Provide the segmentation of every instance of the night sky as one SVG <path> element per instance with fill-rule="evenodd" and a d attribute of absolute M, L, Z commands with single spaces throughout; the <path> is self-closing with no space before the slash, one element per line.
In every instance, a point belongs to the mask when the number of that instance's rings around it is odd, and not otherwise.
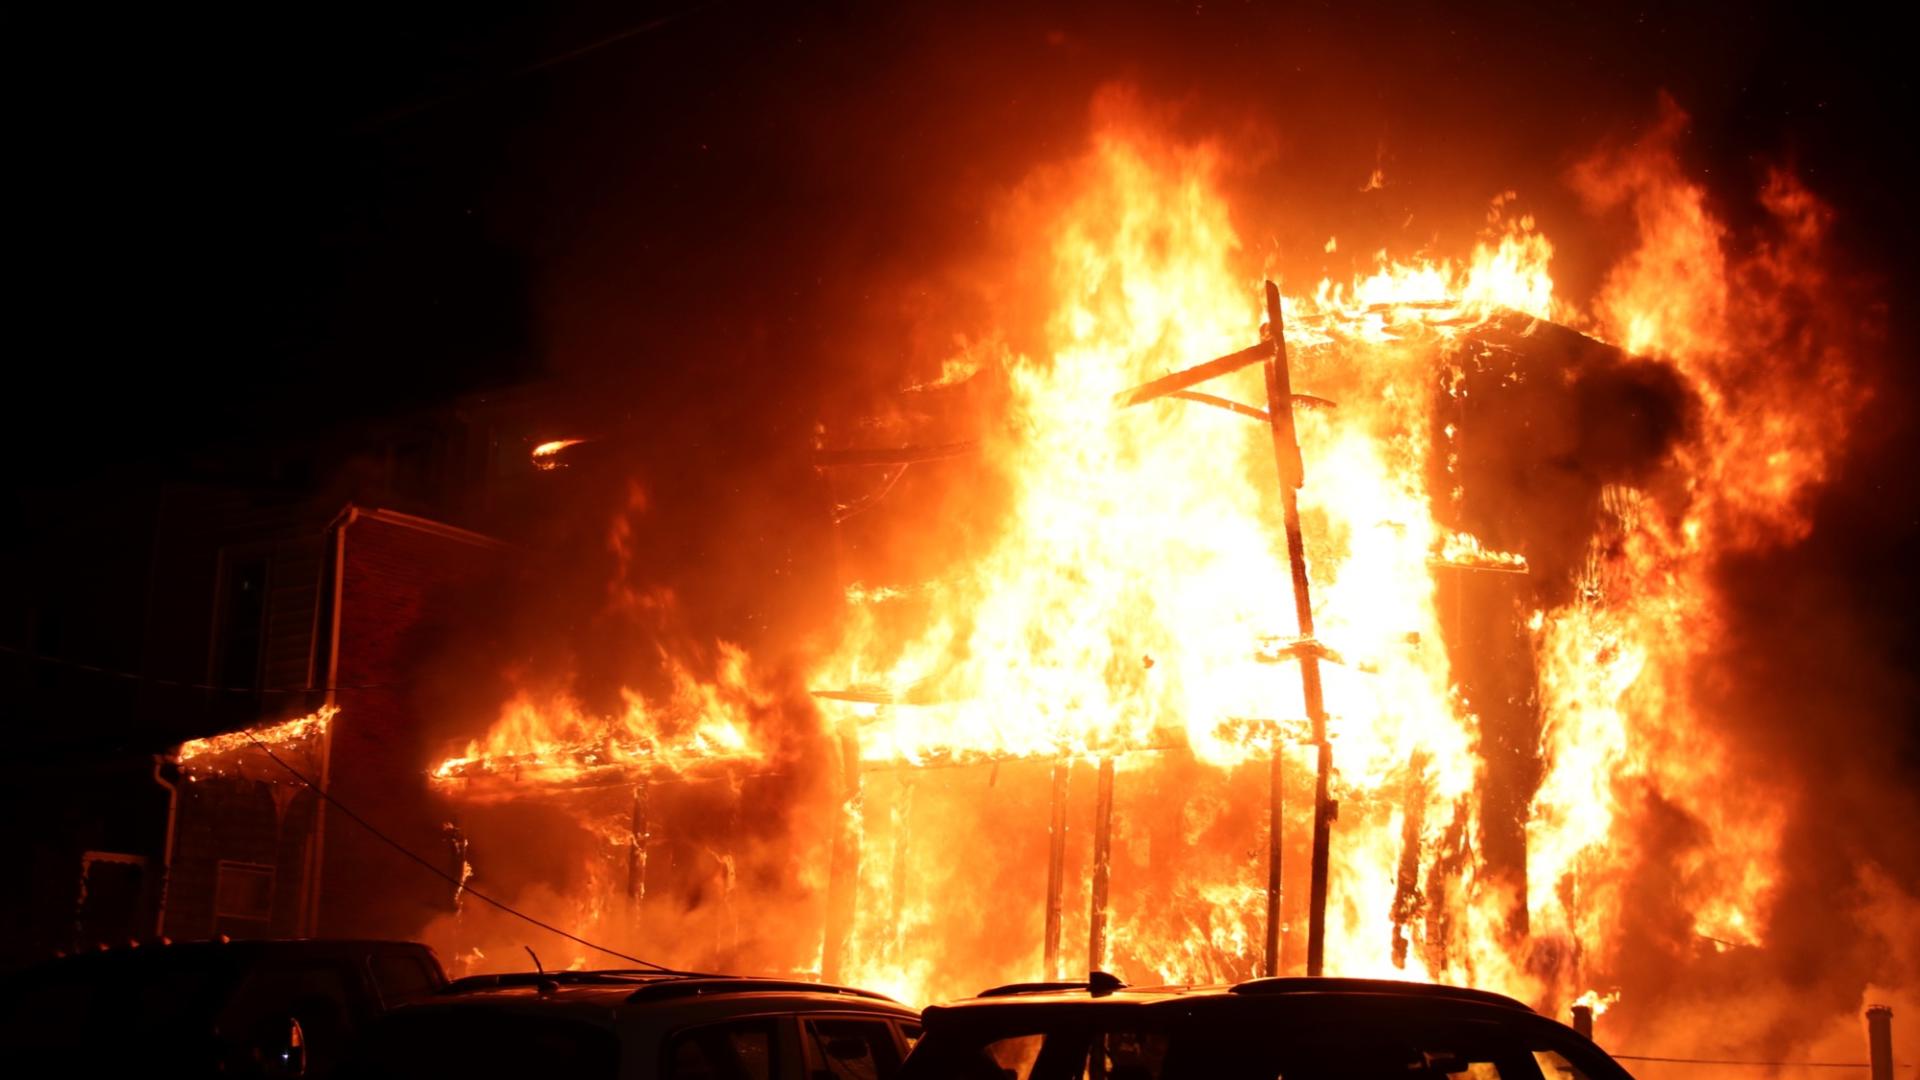
<path fill-rule="evenodd" d="M 1739 192 L 1765 163 L 1788 161 L 1842 214 L 1843 239 L 1863 263 L 1909 283 L 1913 146 L 1903 129 L 1912 69 L 1889 27 L 1841 10 L 1599 11 L 1582 4 L 1506 4 L 1462 16 L 1433 5 L 1092 5 L 1048 11 L 805 4 L 780 15 L 736 5 L 331 3 L 192 11 L 41 12 L 32 19 L 13 173 L 27 240 L 17 309 L 25 315 L 9 403 L 10 476 L 35 485 L 73 467 L 172 458 L 184 449 L 359 418 L 543 374 L 621 371 L 654 393 L 712 372 L 714 345 L 751 320 L 811 353 L 825 336 L 873 327 L 859 295 L 869 278 L 906 272 L 963 237 L 986 192 L 1078 144 L 1091 91 L 1116 78 L 1211 117 L 1221 102 L 1294 119 L 1305 144 L 1354 150 L 1338 176 L 1377 147 L 1414 183 L 1501 174 L 1543 196 L 1574 152 L 1648 122 L 1664 89 L 1695 117 L 1688 153 Z M 1482 145 L 1463 145 L 1461 130 L 1486 130 Z"/>

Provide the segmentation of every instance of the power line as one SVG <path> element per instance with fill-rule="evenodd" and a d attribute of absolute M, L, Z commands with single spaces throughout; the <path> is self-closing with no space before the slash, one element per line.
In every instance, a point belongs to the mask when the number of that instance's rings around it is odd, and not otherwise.
<path fill-rule="evenodd" d="M 674 973 L 674 969 L 600 945 L 527 914 L 470 886 L 401 843 L 358 814 L 281 758 L 249 728 L 242 727 L 240 731 L 274 762 L 331 806 L 392 848 L 459 890 L 507 914 L 596 951 L 663 972 Z"/>
<path fill-rule="evenodd" d="M 373 683 L 346 685 L 286 688 L 242 687 L 192 682 L 134 673 L 6 645 L 0 645 L 0 652 L 22 657 L 35 662 L 70 668 L 121 680 L 188 690 L 241 695 L 287 695 L 400 688 L 400 683 Z"/>
<path fill-rule="evenodd" d="M 1868 1069 L 1872 1067 L 1869 1063 L 1803 1062 L 1789 1061 L 1756 1061 L 1713 1059 L 1699 1059 L 1635 1055 L 1612 1053 L 1611 1056 L 1619 1060 L 1658 1063 L 1728 1066 L 1743 1066 L 1777 1068 L 1827 1068 Z M 1895 1068 L 1906 1068 L 1908 1063 L 1898 1063 Z"/>
<path fill-rule="evenodd" d="M 664 27 L 712 5 L 697 4 L 690 7 L 641 22 L 584 45 L 530 62 L 487 81 L 394 108 L 356 123 L 348 129 L 355 134 L 371 133 L 416 115 L 508 83 L 518 78 L 564 64 L 583 56 Z"/>

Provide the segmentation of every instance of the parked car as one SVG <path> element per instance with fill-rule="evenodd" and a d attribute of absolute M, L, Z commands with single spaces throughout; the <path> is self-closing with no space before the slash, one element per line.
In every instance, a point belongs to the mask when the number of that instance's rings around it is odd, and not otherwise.
<path fill-rule="evenodd" d="M 432 949 L 412 942 L 315 939 L 222 941 L 140 945 L 66 957 L 11 975 L 0 992 L 0 1061 L 68 1062 L 78 1075 L 101 1075 L 127 1068 L 127 1075 L 327 1076 L 358 1032 L 390 1008 L 438 992 L 448 981 Z"/>
<path fill-rule="evenodd" d="M 918 1012 L 880 994 L 843 987 L 787 980 L 623 970 L 475 976 L 457 981 L 439 996 L 398 1009 L 375 1026 L 339 1075 L 356 1080 L 506 1076 L 552 1076 L 580 1080 L 653 1077 L 693 1080 L 894 1080 L 919 1031 Z"/>
<path fill-rule="evenodd" d="M 973 999 L 924 1011 L 925 1030 L 899 1080 L 1404 1080 L 1631 1080 L 1625 1071 L 1589 1040 L 1506 996 L 1427 984 L 1335 978 L 1262 978 L 1232 986 L 1128 988 L 1112 977 L 1098 973 L 1087 983 L 1020 984 L 987 991 Z"/>

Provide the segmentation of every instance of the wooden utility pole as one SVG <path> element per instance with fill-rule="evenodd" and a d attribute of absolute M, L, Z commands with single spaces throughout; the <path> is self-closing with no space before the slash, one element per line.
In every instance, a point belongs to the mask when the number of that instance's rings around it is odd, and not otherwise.
<path fill-rule="evenodd" d="M 1208 405 L 1268 423 L 1273 440 L 1288 547 L 1299 640 L 1283 653 L 1300 664 L 1304 699 L 1317 756 L 1310 890 L 1307 973 L 1323 974 L 1330 829 L 1336 811 L 1329 794 L 1332 762 L 1319 666 L 1323 650 L 1313 639 L 1314 629 L 1298 502 L 1304 472 L 1293 414 L 1293 406 L 1332 407 L 1332 401 L 1292 392 L 1281 302 L 1276 284 L 1265 283 L 1265 300 L 1270 330 L 1269 340 L 1123 391 L 1114 397 L 1116 407 L 1125 408 L 1171 397 Z M 1278 974 L 1281 927 L 1281 870 L 1282 744 L 1276 734 L 1270 773 L 1269 860 L 1265 969 L 1268 975 Z M 1268 408 L 1264 410 L 1190 389 L 1201 383 L 1255 364 L 1264 362 Z"/>
<path fill-rule="evenodd" d="M 1265 285 L 1265 299 L 1270 329 L 1269 349 L 1265 361 L 1268 414 L 1280 484 L 1284 525 L 1288 547 L 1298 634 L 1304 643 L 1315 636 L 1297 493 L 1305 477 L 1293 414 L 1293 399 L 1280 296 L 1277 286 L 1269 280 Z M 1309 900 L 1307 972 L 1312 977 L 1324 973 L 1325 917 L 1332 809 L 1329 792 L 1332 763 L 1317 650 L 1302 648 L 1295 655 L 1300 667 L 1304 701 L 1317 757 Z M 1277 894 L 1279 851 L 1277 843 L 1270 854 L 1270 887 L 1266 953 L 1269 974 L 1277 970 L 1279 926 Z M 1274 807 L 1280 805 L 1280 747 L 1276 741 L 1272 774 Z"/>

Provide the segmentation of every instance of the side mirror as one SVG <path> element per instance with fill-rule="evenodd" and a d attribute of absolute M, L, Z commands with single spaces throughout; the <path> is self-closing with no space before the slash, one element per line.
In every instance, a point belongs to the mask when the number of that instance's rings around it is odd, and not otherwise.
<path fill-rule="evenodd" d="M 306 1074 L 307 1060 L 303 1028 L 297 1017 L 287 1016 L 267 1022 L 263 1027 L 260 1038 L 255 1041 L 254 1054 L 263 1075 L 271 1077 L 298 1077 Z"/>

